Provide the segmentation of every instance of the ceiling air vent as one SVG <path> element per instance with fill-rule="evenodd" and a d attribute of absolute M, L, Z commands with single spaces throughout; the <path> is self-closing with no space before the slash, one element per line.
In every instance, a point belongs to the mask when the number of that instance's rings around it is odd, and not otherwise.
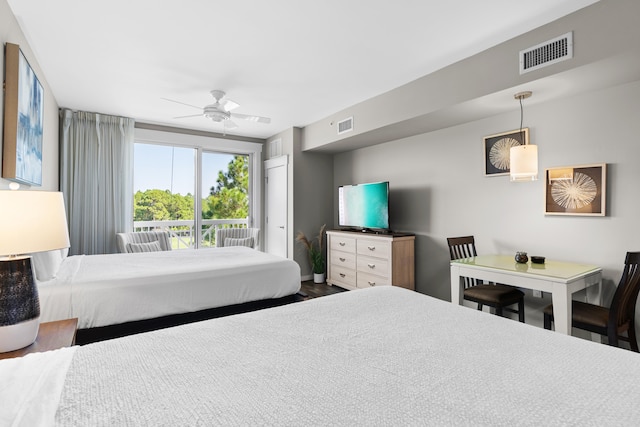
<path fill-rule="evenodd" d="M 572 31 L 556 38 L 524 50 L 520 52 L 520 74 L 535 70 L 559 62 L 569 59 L 573 57 L 573 50 Z"/>
<path fill-rule="evenodd" d="M 337 125 L 337 134 L 340 134 L 348 132 L 353 130 L 353 116 L 338 122 Z"/>

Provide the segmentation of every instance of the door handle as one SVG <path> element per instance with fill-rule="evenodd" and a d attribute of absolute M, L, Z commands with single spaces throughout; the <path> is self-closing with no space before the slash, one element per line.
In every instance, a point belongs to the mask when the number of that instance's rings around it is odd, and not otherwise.
<path fill-rule="evenodd" d="M 286 227 L 284 226 L 280 226 L 277 228 L 283 229 Z"/>

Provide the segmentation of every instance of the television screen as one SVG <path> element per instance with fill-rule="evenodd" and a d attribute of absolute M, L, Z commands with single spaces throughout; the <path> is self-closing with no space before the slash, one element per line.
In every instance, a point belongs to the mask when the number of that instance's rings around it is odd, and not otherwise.
<path fill-rule="evenodd" d="M 344 227 L 370 228 L 373 229 L 389 229 L 388 196 L 389 182 L 378 182 L 376 183 L 370 183 L 340 186 L 338 190 L 339 218 L 339 226 Z"/>

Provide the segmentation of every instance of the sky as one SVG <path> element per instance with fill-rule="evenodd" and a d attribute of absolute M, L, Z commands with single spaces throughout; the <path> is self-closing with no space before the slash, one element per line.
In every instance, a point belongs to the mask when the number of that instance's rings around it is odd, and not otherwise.
<path fill-rule="evenodd" d="M 169 190 L 173 193 L 178 193 L 183 195 L 195 193 L 195 181 L 194 177 L 196 149 L 191 148 L 135 143 L 134 148 L 134 192 L 154 189 Z M 203 152 L 203 176 L 202 198 L 208 197 L 210 188 L 214 186 L 220 170 L 226 171 L 228 163 L 233 159 L 234 155 L 225 153 Z"/>

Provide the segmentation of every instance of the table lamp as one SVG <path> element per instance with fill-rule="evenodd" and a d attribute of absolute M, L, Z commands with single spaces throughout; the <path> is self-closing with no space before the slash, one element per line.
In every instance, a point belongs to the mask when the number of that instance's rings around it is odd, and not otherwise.
<path fill-rule="evenodd" d="M 38 291 L 30 255 L 28 254 L 65 248 L 70 246 L 63 196 L 61 192 L 29 191 L 0 191 L 0 353 L 16 350 L 32 344 L 36 339 L 39 327 L 40 309 Z"/>

